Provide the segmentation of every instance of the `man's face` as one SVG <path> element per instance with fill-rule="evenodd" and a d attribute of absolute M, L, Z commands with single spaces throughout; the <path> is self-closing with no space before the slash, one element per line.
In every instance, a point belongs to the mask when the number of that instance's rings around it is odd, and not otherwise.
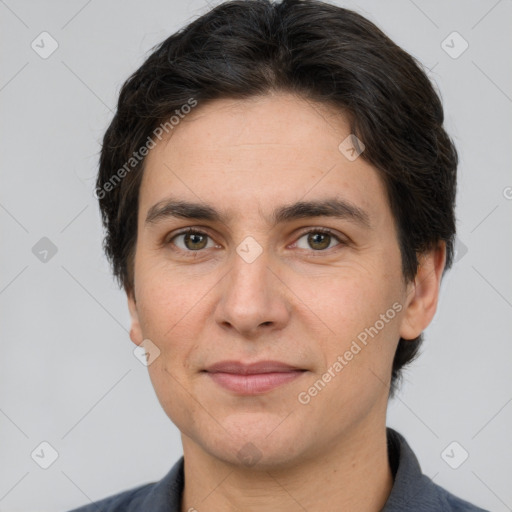
<path fill-rule="evenodd" d="M 135 298 L 128 296 L 132 320 L 131 339 L 138 344 L 148 338 L 161 352 L 149 366 L 150 377 L 162 407 L 183 434 L 184 446 L 193 446 L 219 459 L 237 464 L 244 458 L 282 467 L 330 452 L 335 445 L 341 446 L 355 431 L 384 423 L 392 361 L 404 323 L 408 288 L 403 283 L 396 228 L 384 187 L 375 169 L 361 158 L 351 159 L 337 147 L 350 133 L 346 119 L 332 109 L 289 95 L 282 94 L 242 100 L 218 100 L 193 110 L 172 132 L 172 137 L 157 144 L 147 157 L 139 198 L 138 234 L 135 258 Z M 275 371 L 268 377 L 227 374 L 204 371 L 214 364 L 231 360 L 243 365 L 263 361 L 277 361 L 302 371 Z M 146 223 L 151 207 L 169 200 L 195 203 L 217 211 L 223 221 L 158 214 Z M 346 203 L 339 216 L 310 216 L 307 208 L 282 211 L 276 220 L 273 213 L 300 202 L 321 202 L 329 200 Z M 179 234 L 186 228 L 194 228 L 199 234 Z"/>

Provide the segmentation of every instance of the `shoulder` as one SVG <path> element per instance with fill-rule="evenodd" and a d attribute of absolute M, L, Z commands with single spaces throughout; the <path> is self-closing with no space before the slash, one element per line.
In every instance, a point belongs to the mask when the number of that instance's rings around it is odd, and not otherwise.
<path fill-rule="evenodd" d="M 139 486 L 110 496 L 90 504 L 72 510 L 69 512 L 134 512 L 139 509 L 140 505 L 150 493 L 155 484 L 153 483 Z"/>
<path fill-rule="evenodd" d="M 490 512 L 478 507 L 460 498 L 443 488 L 438 485 L 434 484 L 437 492 L 438 500 L 442 505 L 442 510 L 453 512 Z"/>
<path fill-rule="evenodd" d="M 112 495 L 103 499 L 69 511 L 70 512 L 144 512 L 148 511 L 155 512 L 179 512 L 184 483 L 184 460 L 183 455 L 173 466 L 170 470 L 160 481 L 141 485 L 117 494 Z"/>
<path fill-rule="evenodd" d="M 397 495 L 390 499 L 383 512 L 408 512 L 412 510 L 419 512 L 489 512 L 455 495 L 439 485 L 435 483 L 425 475 L 421 476 L 410 490 L 410 492 L 406 491 L 399 496 Z"/>
<path fill-rule="evenodd" d="M 489 512 L 460 498 L 434 482 L 423 473 L 416 456 L 403 436 L 392 429 L 387 428 L 388 452 L 391 467 L 394 474 L 394 484 L 390 495 L 382 512 L 408 512 L 412 509 L 416 512 Z"/>

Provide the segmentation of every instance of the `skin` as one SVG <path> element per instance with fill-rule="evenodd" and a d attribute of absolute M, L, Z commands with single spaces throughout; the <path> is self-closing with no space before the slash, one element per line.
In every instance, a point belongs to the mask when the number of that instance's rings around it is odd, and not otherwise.
<path fill-rule="evenodd" d="M 394 484 L 387 456 L 385 422 L 392 362 L 399 338 L 413 339 L 425 329 L 435 313 L 445 256 L 444 243 L 422 256 L 416 280 L 404 283 L 396 227 L 379 173 L 361 157 L 350 162 L 337 147 L 351 132 L 342 113 L 293 95 L 282 93 L 243 100 L 221 99 L 195 108 L 147 157 L 139 197 L 138 233 L 134 267 L 134 291 L 127 294 L 132 322 L 130 336 L 135 345 L 149 338 L 161 352 L 147 368 L 162 408 L 181 431 L 185 461 L 185 486 L 181 511 L 322 511 L 327 510 L 380 511 Z M 300 377 L 278 388 L 255 396 L 240 396 L 219 386 L 202 370 L 216 362 L 233 359 L 248 362 L 276 359 L 306 370 Z M 370 228 L 347 218 L 317 217 L 297 219 L 273 226 L 268 220 L 273 209 L 299 201 L 335 197 L 354 203 L 368 214 Z M 396 302 L 402 308 L 306 406 L 298 401 L 299 392 L 307 391 L 349 347 L 358 334 L 374 324 Z M 172 217 L 153 223 L 144 223 L 150 207 L 169 196 L 210 205 L 227 215 L 226 223 Z M 248 235 L 254 238 L 264 251 L 252 262 L 245 261 L 235 250 Z M 329 228 L 335 234 L 323 245 L 303 234 L 310 228 Z M 208 236 L 199 247 L 176 231 L 193 226 Z M 257 463 L 245 464 L 237 454 L 252 443 Z"/>

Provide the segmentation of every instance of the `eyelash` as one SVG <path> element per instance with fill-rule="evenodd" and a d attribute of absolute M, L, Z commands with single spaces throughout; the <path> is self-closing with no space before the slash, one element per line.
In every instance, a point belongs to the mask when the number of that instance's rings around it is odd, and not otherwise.
<path fill-rule="evenodd" d="M 312 233 L 318 233 L 330 235 L 332 237 L 339 243 L 333 247 L 321 250 L 317 250 L 311 249 L 309 252 L 323 254 L 339 246 L 343 246 L 347 245 L 347 242 L 343 240 L 331 230 L 327 228 L 315 227 L 301 233 L 300 234 L 294 244 L 303 237 Z M 190 234 L 197 234 L 206 236 L 212 238 L 205 232 L 195 228 L 187 228 L 175 234 L 170 238 L 165 240 L 163 245 L 176 245 L 172 242 L 179 236 Z M 200 249 L 195 251 L 191 250 L 184 250 L 180 248 L 172 249 L 182 253 L 183 253 L 190 257 L 196 257 L 206 249 Z M 300 249 L 304 251 L 308 249 Z"/>

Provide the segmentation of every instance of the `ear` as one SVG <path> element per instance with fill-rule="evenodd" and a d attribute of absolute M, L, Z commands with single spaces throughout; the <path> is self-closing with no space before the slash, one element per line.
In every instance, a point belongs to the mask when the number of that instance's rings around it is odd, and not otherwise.
<path fill-rule="evenodd" d="M 414 282 L 410 283 L 407 289 L 406 305 L 404 314 L 400 328 L 400 336 L 406 340 L 417 338 L 430 323 L 436 311 L 438 302 L 441 279 L 446 260 L 446 244 L 443 240 L 436 247 L 425 253 L 420 255 L 419 260 L 419 267 Z"/>
<path fill-rule="evenodd" d="M 134 344 L 139 345 L 144 339 L 141 328 L 138 313 L 137 305 L 133 288 L 131 291 L 126 291 L 128 306 L 129 310 L 131 319 L 130 338 Z"/>

